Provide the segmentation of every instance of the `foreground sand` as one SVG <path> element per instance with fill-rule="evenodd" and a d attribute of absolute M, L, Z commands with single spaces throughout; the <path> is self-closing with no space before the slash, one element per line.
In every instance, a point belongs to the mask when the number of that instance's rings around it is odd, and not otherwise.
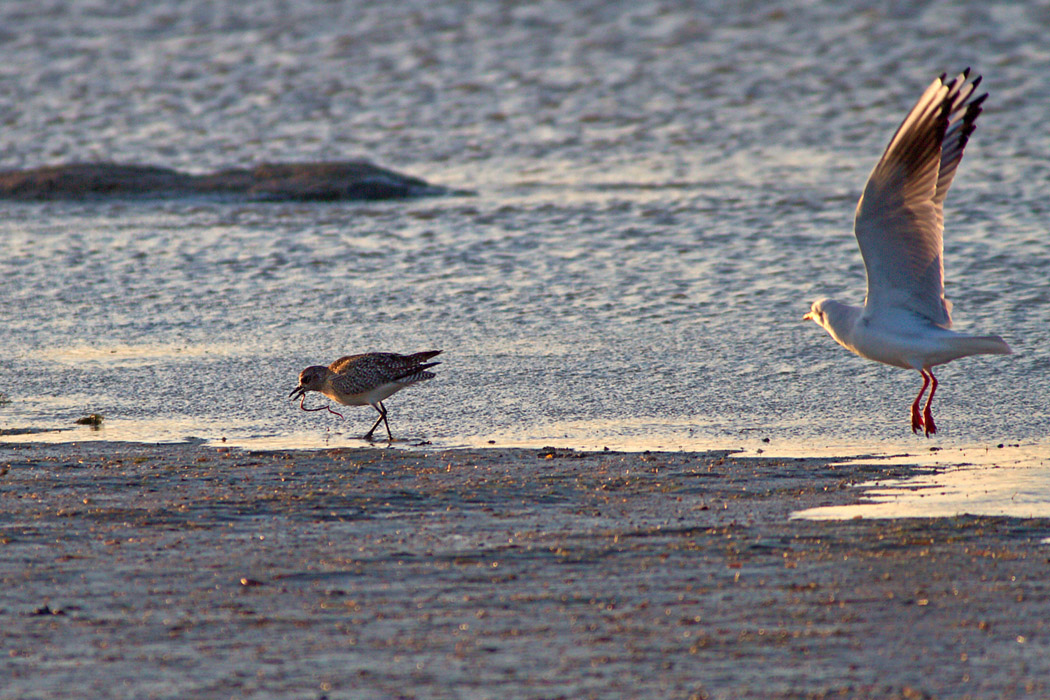
<path fill-rule="evenodd" d="M 906 468 L 800 460 L 744 459 L 716 453 L 578 453 L 562 450 L 465 450 L 424 452 L 396 449 L 252 452 L 198 446 L 89 443 L 73 445 L 0 445 L 0 695 L 4 698 L 877 698 L 1050 698 L 1050 545 L 1050 521 L 985 518 L 826 522 L 789 520 L 795 509 L 855 501 L 854 482 L 909 473 Z"/>

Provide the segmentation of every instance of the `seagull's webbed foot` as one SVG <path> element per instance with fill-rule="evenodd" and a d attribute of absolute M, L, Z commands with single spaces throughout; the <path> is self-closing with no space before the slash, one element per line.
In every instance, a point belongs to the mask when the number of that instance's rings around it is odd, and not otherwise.
<path fill-rule="evenodd" d="M 911 421 L 913 433 L 917 433 L 925 428 L 924 419 L 919 409 L 917 404 L 913 404 L 911 408 Z"/>
<path fill-rule="evenodd" d="M 924 413 L 923 419 L 925 426 L 925 436 L 929 437 L 937 432 L 936 426 L 933 419 L 932 414 L 929 409 L 928 404 Z"/>
<path fill-rule="evenodd" d="M 931 390 L 930 396 L 927 401 L 924 413 L 920 413 L 919 404 L 928 387 L 933 376 L 924 369 L 919 369 L 923 380 L 923 385 L 918 395 L 911 406 L 911 420 L 913 433 L 917 433 L 923 429 L 927 437 L 935 430 L 930 412 L 930 400 L 932 400 L 933 390 Z M 934 391 L 936 387 L 936 381 L 934 378 Z"/>
<path fill-rule="evenodd" d="M 932 414 L 931 407 L 933 398 L 938 386 L 937 380 L 930 370 L 929 375 L 931 382 L 930 392 L 925 406 L 923 415 L 925 426 L 925 433 L 926 437 L 936 433 L 937 431 Z"/>

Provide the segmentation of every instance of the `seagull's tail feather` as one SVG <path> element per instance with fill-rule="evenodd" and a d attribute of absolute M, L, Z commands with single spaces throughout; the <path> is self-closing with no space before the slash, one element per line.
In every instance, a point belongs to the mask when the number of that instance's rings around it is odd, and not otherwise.
<path fill-rule="evenodd" d="M 989 335 L 987 336 L 962 336 L 958 341 L 967 352 L 968 355 L 985 354 L 1012 354 L 1012 351 L 1008 344 L 999 336 L 995 335 Z"/>

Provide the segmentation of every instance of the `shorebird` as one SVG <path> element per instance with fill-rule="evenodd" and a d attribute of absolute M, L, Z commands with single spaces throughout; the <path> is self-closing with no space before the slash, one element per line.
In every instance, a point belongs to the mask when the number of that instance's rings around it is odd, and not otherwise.
<path fill-rule="evenodd" d="M 303 404 L 307 391 L 317 391 L 343 405 L 370 405 L 378 411 L 379 417 L 363 438 L 369 441 L 381 422 L 385 425 L 389 439 L 393 440 L 387 420 L 387 412 L 382 401 L 401 389 L 420 381 L 433 378 L 436 374 L 424 370 L 441 363 L 425 361 L 441 353 L 441 350 L 404 355 L 393 353 L 367 353 L 341 357 L 328 366 L 309 366 L 299 374 L 299 386 L 289 394 L 289 398 L 301 397 L 300 408 L 306 411 L 327 410 L 337 416 L 344 417 L 326 405 L 318 408 L 306 408 Z"/>
<path fill-rule="evenodd" d="M 1011 354 L 1009 346 L 998 335 L 972 336 L 951 331 L 951 304 L 944 296 L 943 245 L 943 203 L 987 95 L 973 97 L 982 77 L 969 81 L 969 68 L 947 83 L 945 73 L 932 82 L 902 122 L 868 180 L 856 210 L 854 229 L 866 270 L 867 292 L 863 309 L 825 298 L 815 302 L 804 317 L 822 326 L 840 345 L 864 358 L 920 372 L 924 383 L 911 408 L 912 432 L 923 430 L 927 437 L 937 431 L 930 408 L 938 383 L 931 368 L 965 356 L 980 354 Z M 924 409 L 920 414 L 920 402 L 928 386 L 930 390 Z"/>

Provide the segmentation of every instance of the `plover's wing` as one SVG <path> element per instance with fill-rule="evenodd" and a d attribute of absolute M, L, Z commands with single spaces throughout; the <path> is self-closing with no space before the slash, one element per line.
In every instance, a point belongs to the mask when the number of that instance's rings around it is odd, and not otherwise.
<path fill-rule="evenodd" d="M 345 356 L 340 358 L 329 365 L 329 369 L 337 375 L 331 379 L 332 385 L 342 393 L 355 395 L 367 392 L 394 381 L 396 372 L 390 360 L 392 353 L 365 353 L 356 355 Z"/>
<path fill-rule="evenodd" d="M 416 364 L 422 363 L 429 359 L 442 353 L 442 350 L 432 350 L 430 351 L 425 351 L 414 353 L 408 356 L 404 356 L 406 360 Z M 440 364 L 439 362 L 431 363 L 431 365 Z"/>
<path fill-rule="evenodd" d="M 392 378 L 412 371 L 426 368 L 441 363 L 435 362 L 423 364 L 427 360 L 443 352 L 442 351 L 427 351 L 406 355 L 396 353 L 378 352 L 372 352 L 341 357 L 329 365 L 329 369 L 336 374 L 344 374 L 352 369 L 369 367 L 377 371 L 383 371 Z"/>
<path fill-rule="evenodd" d="M 864 261 L 867 275 L 866 313 L 870 315 L 896 308 L 914 312 L 945 328 L 951 327 L 950 304 L 944 297 L 943 270 L 943 203 L 986 95 L 972 98 L 981 77 L 968 83 L 969 69 L 947 83 L 944 75 L 933 81 L 903 121 L 870 176 L 856 211 L 855 232 Z"/>
<path fill-rule="evenodd" d="M 340 358 L 332 362 L 327 368 L 338 375 L 344 373 L 363 358 L 367 357 L 370 353 L 365 353 L 363 354 L 359 354 L 340 357 Z"/>
<path fill-rule="evenodd" d="M 362 393 L 383 385 L 395 382 L 406 385 L 425 379 L 435 377 L 433 373 L 423 370 L 439 363 L 435 362 L 420 364 L 420 360 L 432 357 L 440 352 L 431 351 L 408 356 L 392 353 L 375 352 L 342 357 L 331 364 L 328 369 L 339 375 L 331 381 L 342 393 L 355 394 Z"/>
<path fill-rule="evenodd" d="M 438 355 L 442 351 L 423 351 L 411 355 L 381 354 L 383 363 L 392 380 L 406 385 L 435 377 L 434 373 L 425 371 L 428 368 L 442 363 L 424 361 Z"/>

